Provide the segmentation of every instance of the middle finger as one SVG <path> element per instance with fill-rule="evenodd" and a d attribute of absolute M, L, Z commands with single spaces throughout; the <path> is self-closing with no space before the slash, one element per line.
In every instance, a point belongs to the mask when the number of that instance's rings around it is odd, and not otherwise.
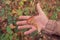
<path fill-rule="evenodd" d="M 27 21 L 19 21 L 15 24 L 19 25 L 23 25 L 27 24 Z"/>

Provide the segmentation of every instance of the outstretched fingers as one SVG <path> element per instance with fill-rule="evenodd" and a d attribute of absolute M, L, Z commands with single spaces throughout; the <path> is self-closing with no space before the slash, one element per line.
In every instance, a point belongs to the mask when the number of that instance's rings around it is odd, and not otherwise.
<path fill-rule="evenodd" d="M 24 31 L 24 35 L 26 35 L 30 34 L 36 30 L 36 28 L 32 25 L 24 25 L 22 26 L 18 26 L 18 28 L 19 30 L 27 28 L 28 29 L 29 28 L 29 30 L 28 30 L 25 32 Z"/>
<path fill-rule="evenodd" d="M 24 31 L 24 35 L 26 35 L 30 34 L 35 31 L 36 31 L 36 29 L 33 25 L 32 29 L 29 30 L 25 32 Z"/>

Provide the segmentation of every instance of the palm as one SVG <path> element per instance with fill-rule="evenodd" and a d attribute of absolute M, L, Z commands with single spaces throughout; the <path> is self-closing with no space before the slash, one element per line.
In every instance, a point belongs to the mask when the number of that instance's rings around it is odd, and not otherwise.
<path fill-rule="evenodd" d="M 43 28 L 45 28 L 46 23 L 48 22 L 48 19 L 42 10 L 40 6 L 39 3 L 37 4 L 37 9 L 39 14 L 38 16 L 34 16 L 34 17 L 32 17 L 32 18 L 30 16 L 20 16 L 19 19 L 26 19 L 24 21 L 19 21 L 17 22 L 17 25 L 20 25 L 23 24 L 23 26 L 19 26 L 18 29 L 31 28 L 31 29 L 25 32 L 24 34 L 26 35 L 26 34 L 29 34 L 32 33 L 34 31 L 37 30 L 35 26 L 37 26 L 38 29 L 38 31 L 41 31 Z M 31 21 L 33 21 L 33 24 L 35 24 L 35 25 L 31 25 L 32 24 Z M 30 23 L 29 25 L 28 23 Z M 29 20 L 27 21 L 27 20 Z M 31 19 L 30 19 L 31 18 Z M 28 23 L 27 23 L 28 22 Z"/>

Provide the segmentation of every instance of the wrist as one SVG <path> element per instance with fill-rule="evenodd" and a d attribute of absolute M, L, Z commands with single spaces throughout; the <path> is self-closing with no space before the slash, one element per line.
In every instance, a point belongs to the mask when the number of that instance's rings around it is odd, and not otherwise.
<path fill-rule="evenodd" d="M 48 20 L 48 21 L 44 29 L 42 29 L 46 32 L 44 33 L 50 33 L 51 34 L 52 33 L 53 35 L 53 32 L 56 26 L 56 20 Z"/>

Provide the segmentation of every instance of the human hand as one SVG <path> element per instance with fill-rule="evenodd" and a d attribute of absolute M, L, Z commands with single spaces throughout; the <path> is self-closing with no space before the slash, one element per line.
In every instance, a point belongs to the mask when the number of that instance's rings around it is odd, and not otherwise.
<path fill-rule="evenodd" d="M 30 28 L 31 29 L 23 33 L 26 35 L 31 33 L 35 31 L 36 30 L 40 31 L 39 32 L 43 29 L 44 29 L 48 21 L 48 19 L 44 12 L 42 10 L 38 2 L 37 7 L 37 8 L 39 15 L 31 17 L 32 16 L 20 16 L 19 19 L 25 19 L 22 21 L 18 21 L 17 24 L 18 26 L 19 24 L 18 29 Z M 23 24 L 22 25 L 22 26 L 19 25 Z"/>

